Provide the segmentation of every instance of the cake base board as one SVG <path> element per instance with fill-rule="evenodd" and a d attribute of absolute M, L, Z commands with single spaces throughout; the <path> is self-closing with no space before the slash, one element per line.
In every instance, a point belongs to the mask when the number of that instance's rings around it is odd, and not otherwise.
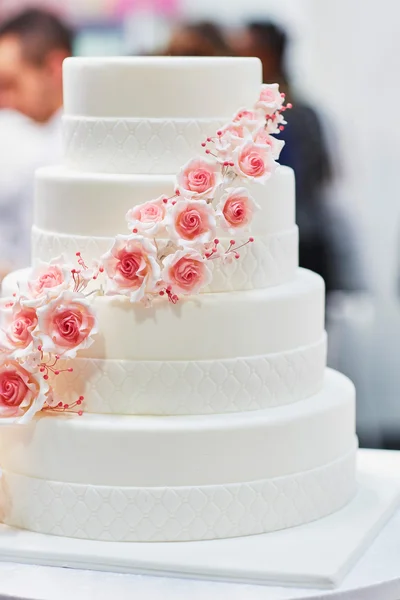
<path fill-rule="evenodd" d="M 351 503 L 336 513 L 318 521 L 303 526 L 267 534 L 213 541 L 165 543 L 121 543 L 89 541 L 38 534 L 0 525 L 0 560 L 32 564 L 149 575 L 156 575 L 269 585 L 327 588 L 336 587 L 400 504 L 400 452 L 360 450 L 358 456 L 358 475 L 359 489 Z"/>

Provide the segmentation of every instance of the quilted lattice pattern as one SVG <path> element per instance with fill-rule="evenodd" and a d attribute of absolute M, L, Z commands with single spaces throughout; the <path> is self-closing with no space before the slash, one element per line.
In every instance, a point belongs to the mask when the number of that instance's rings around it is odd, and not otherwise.
<path fill-rule="evenodd" d="M 292 403 L 308 397 L 316 393 L 322 388 L 326 363 L 326 341 L 325 337 L 319 343 L 287 352 L 253 357 L 207 361 L 130 361 L 78 358 L 68 364 L 74 367 L 73 373 L 60 374 L 55 380 L 56 393 L 66 402 L 71 402 L 81 395 L 85 397 L 85 412 L 100 413 L 155 415 L 193 415 L 251 411 Z"/>
<path fill-rule="evenodd" d="M 163 174 L 173 174 L 186 162 L 203 151 L 201 144 L 209 135 L 213 136 L 226 120 L 191 120 L 131 119 L 92 119 L 63 117 L 65 165 L 83 171 L 110 173 Z"/>
<path fill-rule="evenodd" d="M 240 259 L 214 270 L 212 283 L 203 292 L 216 292 L 260 289 L 290 281 L 294 277 L 298 264 L 298 230 L 295 226 L 293 229 L 264 237 L 258 237 L 254 243 L 248 245 L 242 249 Z M 73 262 L 76 260 L 76 252 L 80 251 L 87 262 L 97 259 L 110 249 L 113 243 L 112 238 L 64 235 L 45 231 L 33 226 L 32 233 L 32 254 L 34 262 L 39 259 L 46 261 L 63 254 Z"/>
<path fill-rule="evenodd" d="M 96 540 L 121 541 L 179 541 L 224 538 L 262 533 L 300 525 L 330 514 L 347 503 L 355 492 L 355 449 L 349 454 L 329 464 L 310 471 L 278 478 L 246 483 L 193 487 L 156 488 L 104 487 L 41 480 L 5 472 L 1 478 L 3 500 L 4 522 L 9 525 L 42 533 Z"/>
<path fill-rule="evenodd" d="M 67 235 L 46 231 L 33 226 L 31 238 L 33 263 L 39 260 L 48 261 L 62 254 L 72 262 L 76 262 L 76 252 L 80 251 L 84 257 L 86 262 L 90 263 L 93 259 L 97 259 L 109 250 L 113 243 L 112 238 L 106 237 Z"/>

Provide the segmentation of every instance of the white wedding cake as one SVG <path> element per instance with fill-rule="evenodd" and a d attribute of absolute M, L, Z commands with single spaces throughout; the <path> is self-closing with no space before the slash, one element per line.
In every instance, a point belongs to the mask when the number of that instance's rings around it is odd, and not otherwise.
<path fill-rule="evenodd" d="M 96 540 L 129 541 L 186 541 L 244 536 L 288 528 L 318 519 L 343 507 L 355 495 L 355 396 L 352 382 L 326 367 L 326 335 L 324 329 L 324 283 L 317 274 L 298 268 L 298 232 L 295 222 L 294 176 L 291 169 L 275 164 L 281 145 L 277 134 L 284 123 L 283 97 L 274 85 L 261 87 L 261 63 L 253 58 L 151 58 L 67 59 L 64 68 L 64 106 L 65 164 L 37 172 L 35 218 L 32 236 L 33 272 L 13 273 L 4 282 L 3 295 L 16 294 L 2 305 L 3 342 L 0 351 L 0 467 L 0 516 L 7 525 L 42 533 Z"/>

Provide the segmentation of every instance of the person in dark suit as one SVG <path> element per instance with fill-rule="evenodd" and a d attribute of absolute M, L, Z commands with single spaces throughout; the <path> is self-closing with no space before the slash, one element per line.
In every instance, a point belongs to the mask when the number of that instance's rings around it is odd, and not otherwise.
<path fill-rule="evenodd" d="M 287 102 L 292 102 L 293 108 L 285 114 L 288 124 L 279 136 L 286 142 L 278 162 L 294 169 L 296 177 L 296 216 L 300 234 L 300 266 L 310 269 L 320 274 L 325 280 L 327 291 L 358 288 L 353 270 L 349 268 L 349 262 L 355 257 L 351 239 L 352 235 L 347 219 L 341 214 L 340 210 L 327 202 L 327 191 L 334 178 L 334 170 L 321 121 L 317 112 L 297 95 L 291 85 L 286 68 L 286 55 L 288 44 L 288 37 L 284 30 L 270 22 L 253 22 L 248 25 L 243 35 L 238 38 L 236 50 L 238 54 L 246 56 L 257 56 L 262 61 L 264 82 L 279 83 L 281 91 L 285 93 Z"/>

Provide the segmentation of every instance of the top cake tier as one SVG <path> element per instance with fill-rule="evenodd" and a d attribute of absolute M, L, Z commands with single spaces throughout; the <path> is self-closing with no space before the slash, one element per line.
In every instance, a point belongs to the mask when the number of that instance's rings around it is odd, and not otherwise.
<path fill-rule="evenodd" d="M 234 111 L 243 106 L 251 105 L 256 101 L 261 81 L 261 62 L 255 58 L 239 58 L 223 57 L 219 58 L 187 57 L 119 57 L 117 58 L 68 58 L 64 64 L 64 107 L 66 115 L 80 117 L 161 118 L 191 118 L 198 119 L 229 118 Z"/>
<path fill-rule="evenodd" d="M 146 174 L 173 174 L 187 161 L 202 152 L 201 143 L 206 137 L 215 135 L 216 130 L 230 120 L 239 108 L 253 106 L 260 92 L 262 70 L 260 61 L 255 58 L 211 57 L 127 57 L 123 58 L 69 58 L 64 63 L 64 135 L 65 163 L 68 167 L 81 171 Z"/>

